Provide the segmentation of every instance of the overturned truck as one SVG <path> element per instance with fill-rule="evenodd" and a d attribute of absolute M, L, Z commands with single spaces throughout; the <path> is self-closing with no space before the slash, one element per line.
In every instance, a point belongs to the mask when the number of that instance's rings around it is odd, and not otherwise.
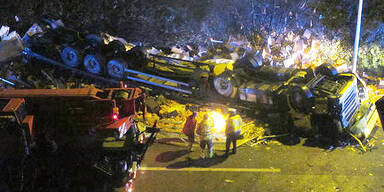
<path fill-rule="evenodd" d="M 198 97 L 221 102 L 239 104 L 255 111 L 262 111 L 266 114 L 278 114 L 280 131 L 291 132 L 301 132 L 305 135 L 321 135 L 337 139 L 346 135 L 352 135 L 359 138 L 368 139 L 374 132 L 378 116 L 375 104 L 368 96 L 367 89 L 363 80 L 356 74 L 341 71 L 328 64 L 324 64 L 314 70 L 310 69 L 304 70 L 263 66 L 261 54 L 248 55 L 235 62 L 231 61 L 214 62 L 208 61 L 198 62 L 172 58 L 159 54 L 151 54 L 148 48 L 136 46 L 117 39 L 104 43 L 100 36 L 85 34 L 63 27 L 57 26 L 50 20 L 46 20 L 44 32 L 31 36 L 24 55 L 55 64 L 58 59 L 67 67 L 79 69 L 91 74 L 118 80 L 134 81 L 158 88 L 162 88 L 194 97 Z M 53 55 L 53 60 L 43 55 Z"/>
<path fill-rule="evenodd" d="M 363 139 L 367 139 L 374 134 L 377 127 L 376 123 L 379 118 L 374 99 L 370 98 L 365 82 L 356 74 L 347 72 L 342 72 L 342 67 L 335 67 L 329 64 L 324 64 L 313 70 L 309 69 L 304 70 L 283 68 L 264 66 L 250 62 L 248 58 L 234 66 L 248 65 L 249 67 L 241 67 L 229 72 L 224 73 L 215 78 L 216 85 L 221 95 L 228 98 L 232 97 L 244 105 L 252 106 L 255 111 L 263 112 L 261 114 L 277 114 L 280 129 L 277 131 L 300 133 L 298 134 L 309 136 L 321 135 L 329 138 L 338 139 L 345 138 L 346 135 Z"/>

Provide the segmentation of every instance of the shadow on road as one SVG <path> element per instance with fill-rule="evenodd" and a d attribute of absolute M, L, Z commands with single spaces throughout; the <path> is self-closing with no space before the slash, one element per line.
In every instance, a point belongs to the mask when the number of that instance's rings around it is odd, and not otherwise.
<path fill-rule="evenodd" d="M 170 151 L 164 152 L 156 156 L 156 161 L 161 162 L 168 162 L 176 159 L 182 156 L 187 154 L 188 152 L 189 154 L 188 150 L 179 150 L 177 151 Z"/>
<path fill-rule="evenodd" d="M 276 140 L 280 142 L 285 145 L 291 146 L 296 145 L 300 143 L 300 137 L 296 135 L 292 134 L 282 137 L 278 137 Z"/>
<path fill-rule="evenodd" d="M 185 161 L 181 161 L 168 165 L 167 168 L 172 169 L 176 169 L 192 167 L 210 167 L 224 162 L 227 158 L 226 156 L 214 156 L 213 158 L 201 159 L 202 158 L 196 159 L 189 159 Z"/>
<path fill-rule="evenodd" d="M 304 144 L 302 145 L 304 146 L 311 147 L 315 147 L 323 149 L 328 151 L 332 151 L 336 149 L 337 148 L 343 148 L 349 146 L 347 145 L 352 145 L 354 141 L 350 139 L 349 140 L 345 138 L 341 139 L 335 139 L 323 137 L 319 137 L 321 138 L 308 138 Z"/>

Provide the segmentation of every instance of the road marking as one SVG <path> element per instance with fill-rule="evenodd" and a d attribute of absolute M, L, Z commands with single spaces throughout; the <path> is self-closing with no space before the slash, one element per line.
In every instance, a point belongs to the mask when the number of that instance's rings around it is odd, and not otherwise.
<path fill-rule="evenodd" d="M 175 168 L 157 167 L 141 167 L 140 170 L 143 171 L 185 171 L 204 172 L 279 172 L 282 170 L 275 168 L 198 168 L 194 167 L 182 168 Z"/>

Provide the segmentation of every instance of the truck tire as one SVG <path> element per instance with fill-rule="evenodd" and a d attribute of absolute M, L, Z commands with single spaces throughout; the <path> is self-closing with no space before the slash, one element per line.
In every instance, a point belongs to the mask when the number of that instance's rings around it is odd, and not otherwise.
<path fill-rule="evenodd" d="M 315 69 L 315 74 L 316 76 L 321 75 L 329 76 L 330 77 L 335 76 L 339 73 L 335 67 L 330 64 L 323 64 L 319 66 Z"/>
<path fill-rule="evenodd" d="M 80 56 L 79 52 L 75 49 L 69 46 L 65 46 L 62 50 L 60 56 L 61 54 L 61 58 L 65 65 L 66 65 L 73 68 L 79 66 L 80 62 Z"/>
<path fill-rule="evenodd" d="M 112 77 L 112 78 L 120 80 L 124 78 L 125 71 L 124 73 L 124 70 L 129 67 L 128 66 L 124 60 L 119 58 L 116 58 L 109 61 L 108 60 L 107 67 L 107 72 L 108 76 Z"/>
<path fill-rule="evenodd" d="M 128 59 L 130 60 L 134 67 L 139 68 L 140 68 L 147 65 L 147 56 L 145 51 L 144 48 L 140 47 L 135 47 L 128 51 Z"/>
<path fill-rule="evenodd" d="M 314 105 L 313 95 L 311 91 L 308 87 L 304 86 L 301 86 L 295 85 L 291 87 L 290 88 L 288 93 L 289 95 L 289 103 L 292 108 L 297 112 L 302 113 L 306 113 L 310 112 L 310 111 Z"/>
<path fill-rule="evenodd" d="M 108 52 L 112 52 L 116 54 L 120 53 L 125 52 L 125 45 L 121 42 L 117 40 L 114 40 L 107 45 L 108 51 Z"/>
<path fill-rule="evenodd" d="M 91 46 L 96 47 L 103 45 L 103 38 L 96 34 L 90 34 L 86 35 L 85 39 Z"/>
<path fill-rule="evenodd" d="M 232 82 L 229 76 L 224 74 L 225 75 L 220 75 L 213 78 L 213 86 L 215 90 L 219 95 L 227 97 L 230 97 L 231 95 L 234 91 L 234 87 Z"/>
<path fill-rule="evenodd" d="M 88 54 L 84 56 L 83 65 L 86 71 L 93 74 L 100 75 L 103 73 L 104 63 L 104 58 L 97 54 Z"/>

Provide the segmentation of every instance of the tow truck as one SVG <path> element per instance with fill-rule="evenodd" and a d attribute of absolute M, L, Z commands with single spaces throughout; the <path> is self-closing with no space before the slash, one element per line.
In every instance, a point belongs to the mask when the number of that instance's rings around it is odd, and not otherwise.
<path fill-rule="evenodd" d="M 93 154 L 93 158 L 88 160 L 90 165 L 115 179 L 124 178 L 131 183 L 136 177 L 136 171 L 144 157 L 146 151 L 149 145 L 154 142 L 156 134 L 159 130 L 155 127 L 149 127 L 144 131 L 140 131 L 137 127 L 135 120 L 135 116 L 143 104 L 142 90 L 138 88 L 108 88 L 104 89 L 90 88 L 81 88 L 77 89 L 0 89 L 0 123 L 8 129 L 16 130 L 19 134 L 23 142 L 25 155 L 29 155 L 33 151 L 48 151 L 52 152 L 68 145 L 75 145 L 78 147 L 97 149 L 98 154 Z M 151 134 L 145 138 L 145 132 Z M 76 142 L 80 140 L 84 142 Z"/>

